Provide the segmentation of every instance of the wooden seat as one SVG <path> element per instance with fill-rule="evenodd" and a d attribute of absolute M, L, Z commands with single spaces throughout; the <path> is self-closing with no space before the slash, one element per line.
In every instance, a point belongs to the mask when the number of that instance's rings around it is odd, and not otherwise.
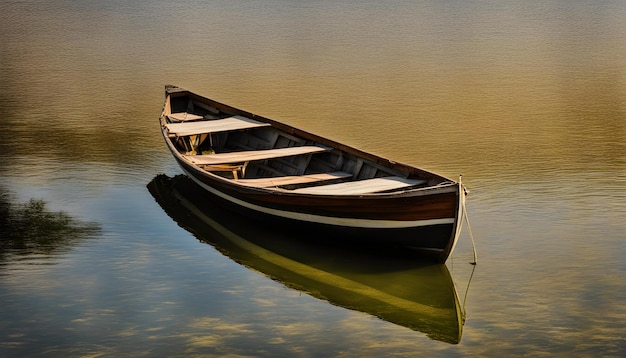
<path fill-rule="evenodd" d="M 394 176 L 390 176 L 388 177 L 384 177 L 362 180 L 352 181 L 334 184 L 323 185 L 298 189 L 294 190 L 290 192 L 301 194 L 330 195 L 355 195 L 375 193 L 417 185 L 425 183 L 427 180 L 414 179 L 410 179 Z"/>
<path fill-rule="evenodd" d="M 176 113 L 172 113 L 168 115 L 169 119 L 174 122 L 199 121 L 198 120 L 204 119 L 204 117 L 190 113 L 184 112 L 180 112 Z"/>
<path fill-rule="evenodd" d="M 230 131 L 253 128 L 257 127 L 270 126 L 270 124 L 261 122 L 248 118 L 240 116 L 227 117 L 229 118 L 202 121 L 175 123 L 168 123 L 165 125 L 168 130 L 169 135 L 177 137 L 219 132 Z"/>
<path fill-rule="evenodd" d="M 329 173 L 325 173 L 311 174 L 296 176 L 270 177 L 271 178 L 237 179 L 237 183 L 242 185 L 263 188 L 297 184 L 301 184 L 325 181 L 347 178 L 351 177 L 352 174 L 344 172 L 333 172 Z"/>
<path fill-rule="evenodd" d="M 212 172 L 231 172 L 235 180 L 238 180 L 241 175 L 242 178 L 245 174 L 247 163 L 243 164 L 228 164 L 206 165 L 202 166 L 204 170 Z"/>
<path fill-rule="evenodd" d="M 201 165 L 210 165 L 221 164 L 240 163 L 254 161 L 291 156 L 321 152 L 331 150 L 329 148 L 318 146 L 298 146 L 296 147 L 292 147 L 262 150 L 261 150 L 221 153 L 202 155 L 189 155 L 183 156 L 188 160 L 194 164 Z"/>

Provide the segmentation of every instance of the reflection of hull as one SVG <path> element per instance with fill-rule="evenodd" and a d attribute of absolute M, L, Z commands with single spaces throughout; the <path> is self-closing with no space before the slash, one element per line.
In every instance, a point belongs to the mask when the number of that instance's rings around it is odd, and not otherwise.
<path fill-rule="evenodd" d="M 319 245 L 319 240 L 298 232 L 299 240 L 292 240 L 294 232 L 258 224 L 246 225 L 245 218 L 212 205 L 215 199 L 199 188 L 185 176 L 170 178 L 163 175 L 155 178 L 148 186 L 151 193 L 166 212 L 180 225 L 192 233 L 200 240 L 208 243 L 235 261 L 260 272 L 288 286 L 308 293 L 336 305 L 364 312 L 381 318 L 387 321 L 426 333 L 430 338 L 450 343 L 459 343 L 462 331 L 463 317 L 453 282 L 445 265 L 441 264 L 435 265 L 420 260 L 416 257 L 407 257 L 405 252 L 390 252 L 386 255 L 366 251 L 362 248 L 328 245 Z"/>

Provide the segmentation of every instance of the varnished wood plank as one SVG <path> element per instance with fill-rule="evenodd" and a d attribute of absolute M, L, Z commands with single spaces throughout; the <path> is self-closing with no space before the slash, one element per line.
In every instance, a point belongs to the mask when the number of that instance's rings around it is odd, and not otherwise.
<path fill-rule="evenodd" d="M 211 133 L 246 129 L 265 126 L 269 126 L 270 124 L 261 122 L 248 118 L 240 116 L 234 116 L 227 118 L 214 120 L 194 122 L 172 123 L 165 124 L 169 132 L 169 133 L 178 136 L 187 136 L 207 133 Z"/>
<path fill-rule="evenodd" d="M 303 194 L 330 195 L 356 195 L 380 192 L 390 190 L 417 185 L 427 182 L 425 180 L 409 179 L 393 176 L 385 177 L 362 180 L 333 184 L 323 185 L 293 190 L 294 193 Z"/>
<path fill-rule="evenodd" d="M 202 120 L 203 118 L 204 117 L 195 114 L 184 112 L 181 112 L 177 113 L 173 113 L 168 115 L 169 118 L 176 121 L 181 122 L 198 120 Z"/>
<path fill-rule="evenodd" d="M 271 187 L 288 185 L 309 183 L 321 181 L 325 181 L 346 178 L 353 176 L 349 173 L 341 172 L 334 172 L 330 173 L 323 173 L 294 176 L 289 176 L 265 178 L 247 179 L 241 179 L 236 182 L 243 185 L 263 188 L 266 187 Z"/>
<path fill-rule="evenodd" d="M 248 151 L 199 155 L 190 155 L 184 157 L 195 164 L 207 164 L 205 165 L 236 163 L 268 159 L 299 155 L 327 151 L 328 148 L 317 146 L 301 146 L 297 147 L 293 147 L 273 149 L 266 150 Z"/>

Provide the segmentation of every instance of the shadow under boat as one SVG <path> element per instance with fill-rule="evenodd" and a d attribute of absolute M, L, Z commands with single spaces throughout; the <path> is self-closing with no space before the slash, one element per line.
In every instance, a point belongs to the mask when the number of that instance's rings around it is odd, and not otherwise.
<path fill-rule="evenodd" d="M 283 228 L 253 220 L 213 204 L 216 199 L 183 175 L 172 178 L 160 174 L 148 184 L 149 191 L 165 212 L 181 226 L 196 236 L 200 241 L 208 243 L 233 260 L 247 267 L 258 271 L 283 284 L 339 306 L 367 313 L 393 323 L 424 333 L 431 339 L 456 344 L 460 342 L 464 320 L 464 314 L 453 281 L 445 264 L 434 264 L 403 251 L 385 251 L 370 247 L 335 245 L 332 238 L 316 236 L 315 232 L 298 232 L 292 227 Z"/>

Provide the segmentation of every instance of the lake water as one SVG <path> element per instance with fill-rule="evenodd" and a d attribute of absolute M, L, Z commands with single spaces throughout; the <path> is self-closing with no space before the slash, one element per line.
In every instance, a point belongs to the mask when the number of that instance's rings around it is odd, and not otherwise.
<path fill-rule="evenodd" d="M 394 1 L 259 1 L 176 1 L 13 0 L 0 2 L 0 79 L 4 89 L 0 105 L 0 185 L 2 224 L 0 250 L 0 356 L 304 356 L 622 356 L 626 355 L 626 11 L 625 1 Z M 306 245 L 257 261 L 259 239 L 284 240 L 281 250 L 300 237 L 247 225 L 244 218 L 212 216 L 208 227 L 197 227 L 188 211 L 163 205 L 153 187 L 160 173 L 172 179 L 181 173 L 165 146 L 158 127 L 164 84 L 174 84 L 236 106 L 393 159 L 417 165 L 456 179 L 460 173 L 471 192 L 467 204 L 479 262 L 475 267 L 468 228 L 445 266 L 430 266 L 404 259 L 379 258 L 366 253 L 337 253 Z M 455 328 L 454 306 L 464 312 L 464 326 Z M 283 263 L 282 271 L 266 262 Z"/>

